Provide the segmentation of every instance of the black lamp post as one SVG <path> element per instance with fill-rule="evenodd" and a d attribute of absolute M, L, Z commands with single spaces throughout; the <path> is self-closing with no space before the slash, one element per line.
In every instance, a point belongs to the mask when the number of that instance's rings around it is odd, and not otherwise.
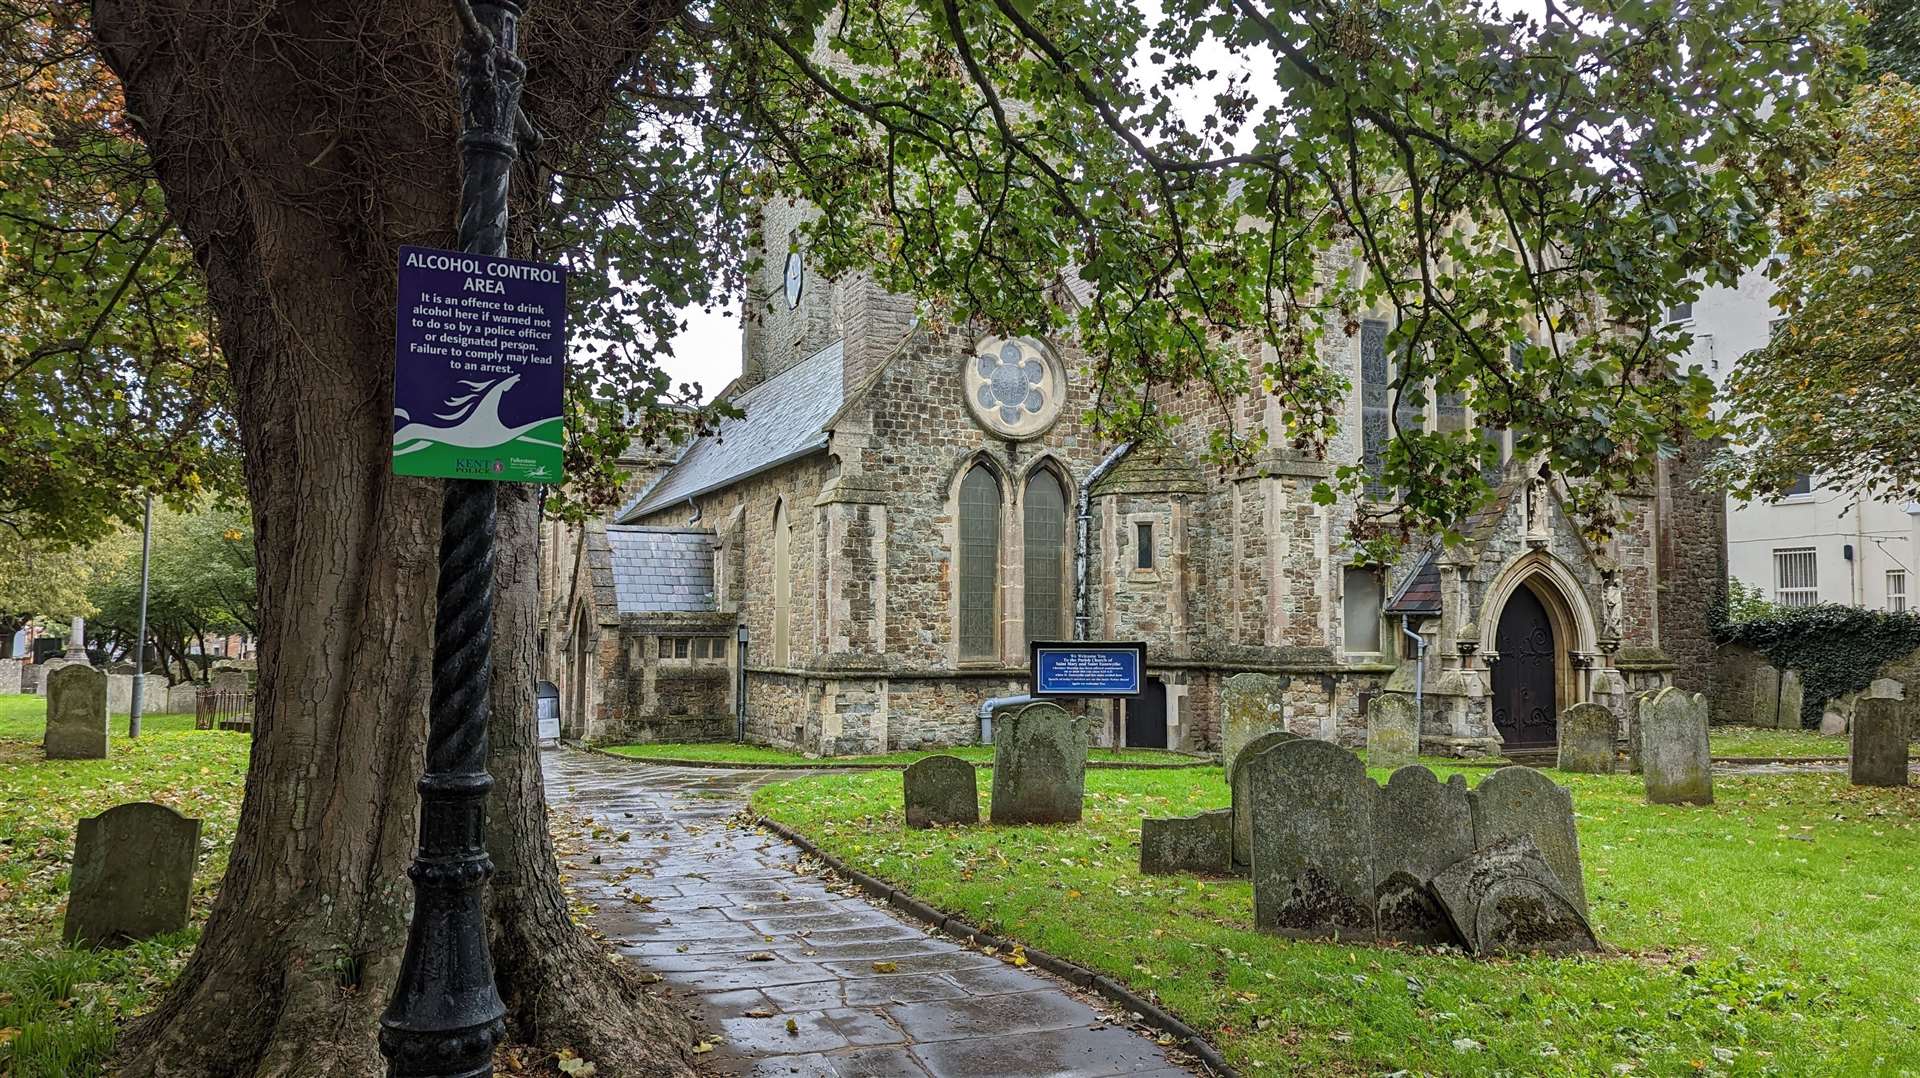
<path fill-rule="evenodd" d="M 445 479 L 426 768 L 421 781 L 420 842 L 409 874 L 415 889 L 413 916 L 399 979 L 381 1024 L 380 1045 L 393 1078 L 483 1078 L 492 1074 L 492 1050 L 504 1036 L 505 1007 L 497 991 L 487 938 L 485 887 L 493 867 L 486 849 L 486 798 L 493 782 L 485 767 L 488 739 L 497 490 L 490 481 Z M 462 25 L 460 80 L 463 180 L 458 236 L 462 252 L 505 256 L 510 168 L 514 163 L 524 65 L 516 56 L 519 5 L 511 0 L 454 0 Z"/>

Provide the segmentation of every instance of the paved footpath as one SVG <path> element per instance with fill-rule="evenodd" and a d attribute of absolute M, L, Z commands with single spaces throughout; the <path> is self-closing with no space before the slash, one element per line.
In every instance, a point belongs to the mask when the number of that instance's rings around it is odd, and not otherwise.
<path fill-rule="evenodd" d="M 980 1076 L 1184 1076 L 1196 1073 L 1175 1062 L 1162 1047 L 1062 983 L 1032 969 L 1018 969 L 921 928 L 821 877 L 796 871 L 802 852 L 784 839 L 730 822 L 753 787 L 797 773 L 650 767 L 563 748 L 542 757 L 549 795 L 558 813 L 591 820 L 597 835 L 561 841 L 561 859 L 577 896 L 598 906 L 592 923 L 620 953 L 655 973 L 696 1012 L 716 1042 L 705 1068 L 716 1075 L 906 1078 Z"/>

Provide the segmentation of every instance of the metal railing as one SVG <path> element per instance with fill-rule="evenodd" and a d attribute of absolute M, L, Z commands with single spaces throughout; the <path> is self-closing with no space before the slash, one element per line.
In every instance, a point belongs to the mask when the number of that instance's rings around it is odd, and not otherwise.
<path fill-rule="evenodd" d="M 250 732 L 253 728 L 254 700 L 255 694 L 251 691 L 204 689 L 196 695 L 196 728 L 203 730 L 213 729 Z"/>

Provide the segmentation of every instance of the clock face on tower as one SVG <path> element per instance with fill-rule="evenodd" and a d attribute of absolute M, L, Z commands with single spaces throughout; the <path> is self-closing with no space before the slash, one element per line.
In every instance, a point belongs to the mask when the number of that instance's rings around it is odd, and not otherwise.
<path fill-rule="evenodd" d="M 784 278 L 785 293 L 787 304 L 790 310 L 797 307 L 802 295 L 804 284 L 804 268 L 802 254 L 796 250 L 790 252 L 786 260 Z"/>

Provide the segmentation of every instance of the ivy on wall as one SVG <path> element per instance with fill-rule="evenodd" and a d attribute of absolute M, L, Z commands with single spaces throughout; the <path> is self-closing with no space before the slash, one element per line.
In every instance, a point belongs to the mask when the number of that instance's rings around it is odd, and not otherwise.
<path fill-rule="evenodd" d="M 1891 613 L 1833 604 L 1797 608 L 1773 606 L 1765 613 L 1722 622 L 1715 628 L 1718 641 L 1741 645 L 1763 654 L 1774 667 L 1799 671 L 1804 691 L 1802 724 L 1817 725 L 1827 699 L 1866 689 L 1888 663 L 1903 659 L 1920 649 L 1920 612 Z"/>

